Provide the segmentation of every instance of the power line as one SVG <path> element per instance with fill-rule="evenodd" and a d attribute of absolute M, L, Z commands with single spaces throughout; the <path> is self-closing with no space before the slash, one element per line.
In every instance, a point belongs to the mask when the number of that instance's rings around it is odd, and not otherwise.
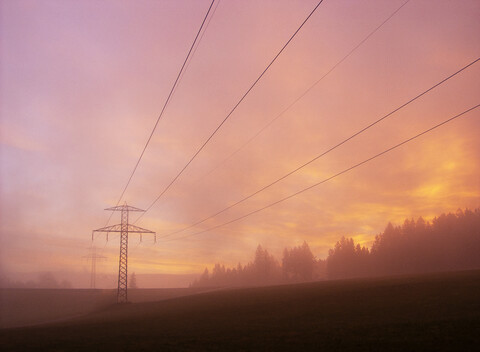
<path fill-rule="evenodd" d="M 193 224 L 181 229 L 159 237 L 160 238 L 168 237 L 198 225 L 228 210 L 249 199 L 286 178 L 312 163 L 346 143 L 366 131 L 382 121 L 388 118 L 400 110 L 444 83 L 458 74 L 462 72 L 480 60 L 480 58 L 478 58 L 471 62 L 426 90 L 412 98 L 392 111 L 361 129 L 342 141 L 331 147 L 307 162 L 299 166 L 276 180 L 234 203 L 212 215 L 205 218 Z"/>
<path fill-rule="evenodd" d="M 381 23 L 364 38 L 354 47 L 340 60 L 316 81 L 311 85 L 298 97 L 276 116 L 237 149 L 224 159 L 212 169 L 199 178 L 198 180 L 202 179 L 206 177 L 216 170 L 235 155 L 248 145 L 276 121 L 281 117 L 314 88 L 318 84 L 324 79 L 339 66 L 348 58 L 371 37 L 393 17 L 411 0 L 407 0 L 401 5 L 393 12 Z"/>
<path fill-rule="evenodd" d="M 320 0 L 315 7 L 297 29 L 271 61 L 250 87 L 243 95 L 223 120 L 216 128 L 200 147 L 186 164 L 167 186 L 164 189 L 160 194 L 146 209 L 147 212 L 167 191 L 186 169 L 196 157 L 203 149 L 223 125 L 229 118 L 250 92 L 260 80 L 272 65 L 301 29 L 310 18 L 324 0 Z M 145 213 L 139 216 L 135 222 L 137 222 Z"/>
<path fill-rule="evenodd" d="M 267 205 L 263 207 L 226 222 L 216 226 L 188 235 L 163 241 L 166 242 L 183 239 L 205 233 L 219 228 L 240 220 L 278 204 L 284 201 L 294 197 L 315 187 L 327 182 L 371 161 L 389 152 L 398 148 L 403 145 L 412 141 L 442 126 L 458 118 L 479 107 L 480 103 L 430 128 L 410 138 L 375 155 L 356 164 L 321 181 L 294 193 L 288 196 Z"/>
<path fill-rule="evenodd" d="M 180 70 L 178 73 L 173 85 L 168 96 L 158 117 L 150 134 L 140 155 L 137 161 L 133 170 L 130 175 L 128 180 L 117 202 L 116 206 L 118 206 L 122 199 L 131 181 L 148 146 L 152 138 L 160 120 L 161 119 L 168 104 L 179 81 L 183 71 L 192 52 L 202 29 L 211 10 L 215 0 L 212 1 L 204 18 L 199 29 L 196 34 L 195 38 L 184 60 Z M 112 213 L 109 218 L 107 222 L 107 226 L 111 218 L 113 213 Z"/>
<path fill-rule="evenodd" d="M 202 33 L 201 34 L 196 46 L 194 48 L 186 65 L 181 75 L 180 79 L 181 81 L 183 77 L 186 71 L 187 71 L 198 48 L 200 43 L 202 40 L 205 34 L 206 33 L 212 19 L 214 17 L 221 0 L 218 0 L 208 21 L 204 27 L 205 27 Z M 178 84 L 175 88 L 175 91 L 178 87 Z"/>

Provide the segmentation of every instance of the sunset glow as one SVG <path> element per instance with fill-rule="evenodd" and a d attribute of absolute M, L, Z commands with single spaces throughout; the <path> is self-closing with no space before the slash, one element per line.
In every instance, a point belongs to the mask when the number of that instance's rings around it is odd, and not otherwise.
<path fill-rule="evenodd" d="M 441 213 L 480 207 L 480 108 L 370 162 L 281 203 L 230 224 L 193 236 L 188 236 L 245 215 L 336 174 L 480 103 L 480 61 L 348 142 L 253 197 L 192 228 L 170 235 L 218 212 L 282 177 L 405 103 L 480 57 L 480 2 L 474 0 L 448 1 L 411 0 L 342 62 L 338 63 L 403 4 L 405 0 L 326 1 L 322 4 L 228 120 L 161 199 L 135 225 L 156 231 L 159 241 L 154 245 L 152 236 L 131 235 L 129 245 L 129 271 L 139 274 L 197 274 L 218 262 L 230 266 L 250 261 L 259 243 L 279 259 L 284 248 L 301 245 L 306 240 L 317 258 L 325 258 L 335 242 L 345 235 L 368 247 L 389 222 L 401 225 L 405 219 L 423 217 L 428 222 Z M 92 230 L 105 226 L 110 212 L 102 210 L 115 205 L 141 153 L 211 1 L 101 1 L 21 0 L 0 2 L 0 275 L 21 279 L 39 272 L 52 271 L 60 278 L 71 278 L 74 286 L 85 286 L 90 266 L 84 256 L 89 253 Z M 212 133 L 316 5 L 317 1 L 239 1 L 221 0 L 163 116 L 121 202 L 146 210 Z M 92 244 L 108 259 L 97 264 L 98 275 L 115 275 L 118 268 L 118 237 L 111 233 L 109 243 L 99 233 Z M 119 213 L 114 214 L 109 224 L 120 223 Z M 115 286 L 99 278 L 100 286 Z"/>

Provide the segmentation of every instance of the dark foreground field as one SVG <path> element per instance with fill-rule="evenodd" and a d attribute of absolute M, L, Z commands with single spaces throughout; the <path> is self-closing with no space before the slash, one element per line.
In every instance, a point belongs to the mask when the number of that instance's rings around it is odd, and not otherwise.
<path fill-rule="evenodd" d="M 61 321 L 88 314 L 113 305 L 116 301 L 116 289 L 110 289 L 4 289 L 0 289 L 0 328 L 18 327 L 36 325 L 48 322 Z M 134 303 L 157 301 L 194 294 L 205 291 L 209 291 L 212 289 L 198 288 L 164 288 L 162 289 L 130 289 L 128 293 L 130 301 Z"/>
<path fill-rule="evenodd" d="M 356 350 L 441 351 L 445 350 L 458 351 L 478 350 L 480 343 L 480 271 L 465 272 L 391 278 L 336 281 L 271 287 L 217 291 L 159 301 L 112 306 L 88 315 L 65 322 L 42 326 L 0 330 L 0 351 L 44 350 L 59 351 L 121 351 L 212 350 L 224 351 L 241 350 L 265 350 L 269 351 L 288 350 Z"/>

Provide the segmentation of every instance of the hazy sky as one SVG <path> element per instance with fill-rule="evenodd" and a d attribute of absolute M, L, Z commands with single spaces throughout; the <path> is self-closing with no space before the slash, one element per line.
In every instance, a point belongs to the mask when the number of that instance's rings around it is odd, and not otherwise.
<path fill-rule="evenodd" d="M 110 214 L 102 209 L 115 205 L 143 148 L 211 1 L 128 1 L 2 0 L 0 24 L 1 210 L 0 267 L 4 275 L 42 271 L 88 272 L 87 256 L 92 230 L 104 226 Z M 275 63 L 201 153 L 162 198 L 136 224 L 156 231 L 159 237 L 203 219 L 263 187 L 411 99 L 480 56 L 480 1 L 412 0 L 350 56 L 241 151 L 223 161 L 298 98 L 406 1 L 402 0 L 325 0 Z M 322 259 L 343 234 L 367 246 L 389 221 L 399 224 L 406 218 L 422 216 L 428 219 L 439 213 L 480 206 L 480 108 L 416 141 L 296 197 L 230 225 L 184 239 L 173 239 L 213 227 L 266 205 L 332 175 L 473 106 L 480 103 L 480 63 L 476 64 L 368 131 L 276 185 L 207 222 L 154 244 L 147 235 L 138 247 L 138 236 L 130 235 L 129 271 L 140 273 L 194 273 L 219 261 L 228 265 L 249 261 L 258 243 L 280 258 L 283 248 L 299 245 L 306 239 L 316 256 Z M 220 123 L 314 7 L 317 1 L 245 1 L 221 0 L 129 186 L 124 199 L 131 205 L 146 209 Z M 101 272 L 115 274 L 118 267 L 118 238 L 111 236 L 107 245 L 102 234 L 93 242 L 108 259 L 98 267 Z M 117 212 L 109 224 L 121 221 Z"/>

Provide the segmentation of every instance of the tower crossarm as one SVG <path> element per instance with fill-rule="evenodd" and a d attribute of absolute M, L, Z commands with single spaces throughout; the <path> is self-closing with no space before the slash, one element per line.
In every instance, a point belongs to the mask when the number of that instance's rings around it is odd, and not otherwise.
<path fill-rule="evenodd" d="M 115 224 L 117 225 L 113 225 L 97 229 L 92 231 L 92 236 L 94 232 L 121 232 L 122 230 L 122 225 L 120 224 Z"/>
<path fill-rule="evenodd" d="M 139 212 L 145 212 L 145 210 L 131 206 L 125 204 L 123 205 L 107 208 L 104 210 L 115 211 L 125 211 L 132 212 L 130 211 Z"/>
<path fill-rule="evenodd" d="M 107 234 L 111 232 L 121 232 L 125 230 L 124 227 L 122 230 L 122 224 L 115 224 L 117 225 L 113 225 L 97 229 L 92 231 L 92 241 L 95 232 L 106 232 Z M 132 233 L 138 233 L 142 234 L 145 233 L 154 234 L 155 236 L 155 243 L 156 241 L 156 232 L 145 229 L 141 227 L 130 224 L 128 224 L 127 227 L 127 232 Z"/>

